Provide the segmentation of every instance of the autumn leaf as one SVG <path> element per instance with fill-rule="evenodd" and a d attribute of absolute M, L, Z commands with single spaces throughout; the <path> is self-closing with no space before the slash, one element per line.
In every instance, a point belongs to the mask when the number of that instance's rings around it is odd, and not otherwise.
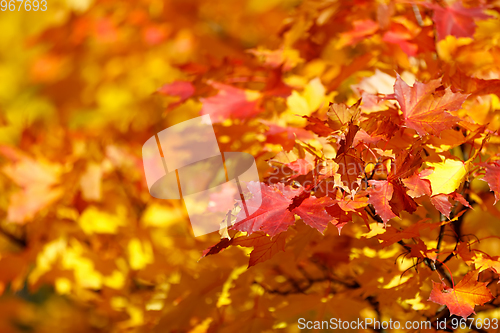
<path fill-rule="evenodd" d="M 234 239 L 226 238 L 222 238 L 218 243 L 206 249 L 202 252 L 202 257 L 200 258 L 203 258 L 209 255 L 213 255 L 219 253 L 234 243 Z"/>
<path fill-rule="evenodd" d="M 460 93 L 454 93 L 448 88 L 439 91 L 437 89 L 441 84 L 439 80 L 433 80 L 427 83 L 415 82 L 412 87 L 408 86 L 401 78 L 398 73 L 394 87 L 396 99 L 400 104 L 406 126 L 417 131 L 420 136 L 431 134 L 439 136 L 439 132 L 450 128 L 458 122 L 459 118 L 450 114 L 449 111 L 454 111 L 460 109 L 467 96 Z"/>
<path fill-rule="evenodd" d="M 224 238 L 216 244 L 204 250 L 200 259 L 210 255 L 214 255 L 219 253 L 230 246 L 253 247 L 250 257 L 248 267 L 254 266 L 258 263 L 268 260 L 274 256 L 277 252 L 285 250 L 286 236 L 284 232 L 272 238 L 261 232 L 255 232 L 250 235 L 243 236 L 239 236 L 235 238 Z"/>
<path fill-rule="evenodd" d="M 487 269 L 491 269 L 493 271 L 498 274 L 500 273 L 500 260 L 499 262 L 500 257 L 499 256 L 495 256 L 491 257 L 486 255 L 482 253 L 478 253 L 471 261 L 474 265 L 476 269 L 478 269 L 479 273 Z"/>
<path fill-rule="evenodd" d="M 469 163 L 449 158 L 445 159 L 443 157 L 441 162 L 428 162 L 429 167 L 433 167 L 434 169 L 433 173 L 422 178 L 429 180 L 431 184 L 432 193 L 433 195 L 442 194 L 449 194 L 458 189 L 468 172 L 469 168 Z"/>
<path fill-rule="evenodd" d="M 293 93 L 287 98 L 287 105 L 290 111 L 290 115 L 307 116 L 311 115 L 311 113 L 319 108 L 323 102 L 325 95 L 325 89 L 319 78 L 314 78 L 305 86 L 304 90 L 300 93 L 295 90 L 291 92 Z"/>
<path fill-rule="evenodd" d="M 429 249 L 421 239 L 417 239 L 417 244 L 412 244 L 406 245 L 411 249 L 409 254 L 413 257 L 428 259 L 435 261 L 437 258 L 437 250 L 435 249 Z"/>
<path fill-rule="evenodd" d="M 470 262 L 473 260 L 474 256 L 473 252 L 472 252 L 470 247 L 467 242 L 459 242 L 459 243 L 454 253 L 459 255 L 465 262 Z"/>
<path fill-rule="evenodd" d="M 392 210 L 390 203 L 394 192 L 393 185 L 387 181 L 383 181 L 371 180 L 369 184 L 373 187 L 369 189 L 369 198 L 368 202 L 374 206 L 376 212 L 382 219 L 385 223 L 396 216 Z"/>
<path fill-rule="evenodd" d="M 457 192 L 454 192 L 450 194 L 449 197 L 453 200 L 460 203 L 461 204 L 465 207 L 467 207 L 471 209 L 473 209 L 473 208 L 463 195 Z"/>
<path fill-rule="evenodd" d="M 479 271 L 471 271 L 465 275 L 463 279 L 455 286 L 452 288 L 446 286 L 443 282 L 439 283 L 433 282 L 433 288 L 430 295 L 429 300 L 439 304 L 446 305 L 452 315 L 456 315 L 465 318 L 472 314 L 475 314 L 474 309 L 475 305 L 482 305 L 493 298 L 490 290 L 486 287 L 486 283 L 477 282 Z"/>
<path fill-rule="evenodd" d="M 472 37 L 474 34 L 476 26 L 475 19 L 486 19 L 490 16 L 484 13 L 485 7 L 480 7 L 468 8 L 464 7 L 460 1 L 456 1 L 451 6 L 445 7 L 435 4 L 427 4 L 427 6 L 433 9 L 434 13 L 432 18 L 436 25 L 438 40 L 443 40 L 447 35 L 452 35 L 456 37 Z"/>
<path fill-rule="evenodd" d="M 184 101 L 193 95 L 195 91 L 195 87 L 191 82 L 187 81 L 176 81 L 169 84 L 164 85 L 157 91 L 160 93 L 166 95 L 179 97 L 179 102 Z"/>
<path fill-rule="evenodd" d="M 383 241 L 381 246 L 388 246 L 400 241 L 404 239 L 419 238 L 422 232 L 427 229 L 433 229 L 439 226 L 439 223 L 425 223 L 421 222 L 412 225 L 402 230 L 399 229 L 392 226 L 387 228 L 385 233 L 382 233 L 378 238 Z"/>
<path fill-rule="evenodd" d="M 359 20 L 353 22 L 353 28 L 348 32 L 340 34 L 340 40 L 339 42 L 341 46 L 347 45 L 351 45 L 356 43 L 366 38 L 375 33 L 378 29 L 378 24 L 371 20 Z"/>
<path fill-rule="evenodd" d="M 313 132 L 319 136 L 327 137 L 328 136 L 333 133 L 333 129 L 328 126 L 326 121 L 323 121 L 315 117 L 313 117 L 303 116 L 303 118 L 307 119 L 308 123 L 305 128 L 306 129 Z"/>
<path fill-rule="evenodd" d="M 368 204 L 368 197 L 366 196 L 366 192 L 357 192 L 354 197 L 348 196 L 343 197 L 345 198 L 337 198 L 336 202 L 342 210 L 347 211 L 355 212 L 367 206 Z"/>
<path fill-rule="evenodd" d="M 430 200 L 431 200 L 431 202 L 438 211 L 448 218 L 450 217 L 450 216 L 452 205 L 449 200 L 447 194 L 437 194 L 439 195 L 432 196 Z"/>
<path fill-rule="evenodd" d="M 340 235 L 340 233 L 342 229 L 347 223 L 352 222 L 353 216 L 354 213 L 351 211 L 347 211 L 341 208 L 339 204 L 334 204 L 334 205 L 326 207 L 325 209 L 328 213 L 333 219 L 330 223 L 334 224 L 338 231 Z"/>
<path fill-rule="evenodd" d="M 233 245 L 238 245 L 246 247 L 253 247 L 250 257 L 248 267 L 254 266 L 259 263 L 271 259 L 277 252 L 285 250 L 286 237 L 286 233 L 281 233 L 274 237 L 270 237 L 260 232 L 257 232 L 252 234 L 247 237 L 239 237 L 234 240 Z"/>
<path fill-rule="evenodd" d="M 398 46 L 409 56 L 415 56 L 417 53 L 419 47 L 418 44 L 412 41 L 413 37 L 413 33 L 406 27 L 402 25 L 398 24 L 393 24 L 390 30 L 386 31 L 383 36 L 383 40 L 388 43 L 394 44 Z"/>
<path fill-rule="evenodd" d="M 334 202 L 331 198 L 327 197 L 318 198 L 311 196 L 303 201 L 300 206 L 293 209 L 292 212 L 300 216 L 305 223 L 311 227 L 317 229 L 322 234 L 330 222 L 333 222 L 333 218 L 327 212 L 325 208 L 334 204 Z"/>
<path fill-rule="evenodd" d="M 431 186 L 429 180 L 425 179 L 421 179 L 432 172 L 432 170 L 427 169 L 428 172 L 414 173 L 412 176 L 401 180 L 408 189 L 407 193 L 412 197 L 416 198 L 420 197 L 424 195 L 431 196 Z"/>
<path fill-rule="evenodd" d="M 495 204 L 499 199 L 500 201 L 500 162 L 495 162 L 491 164 L 482 164 L 482 165 L 486 170 L 485 176 L 483 178 L 484 181 L 487 182 L 490 187 L 491 190 L 494 191 L 495 197 Z"/>
<path fill-rule="evenodd" d="M 300 175 L 305 175 L 309 173 L 313 168 L 314 170 L 314 161 L 312 161 L 308 158 L 302 158 L 290 163 L 288 163 L 285 165 L 296 173 L 290 178 L 295 178 Z"/>
<path fill-rule="evenodd" d="M 458 193 L 454 192 L 450 194 L 439 194 L 431 197 L 431 202 L 436 208 L 441 213 L 448 218 L 450 217 L 451 210 L 453 206 L 449 199 L 451 199 L 462 204 L 464 206 L 472 209 L 472 207 L 462 195 Z"/>
<path fill-rule="evenodd" d="M 201 112 L 201 115 L 210 114 L 212 121 L 219 122 L 229 118 L 249 118 L 259 113 L 258 101 L 260 94 L 255 91 L 250 91 L 241 89 L 214 81 L 210 81 L 209 84 L 219 91 L 216 95 L 209 97 L 200 99 L 203 105 Z"/>
<path fill-rule="evenodd" d="M 338 170 L 344 186 L 352 190 L 358 187 L 358 178 L 363 169 L 363 162 L 357 155 L 356 150 L 352 147 L 356 134 L 360 127 L 352 123 L 349 123 L 345 137 L 340 141 L 340 145 L 334 161 L 338 164 L 339 168 Z"/>
<path fill-rule="evenodd" d="M 397 215 L 400 215 L 401 211 L 406 211 L 410 213 L 414 213 L 417 209 L 418 205 L 406 192 L 404 187 L 401 181 L 397 180 L 392 180 L 391 183 L 393 188 L 393 192 L 392 197 L 389 203 L 393 212 Z"/>
<path fill-rule="evenodd" d="M 329 118 L 329 124 L 333 129 L 337 129 L 350 123 L 354 124 L 357 122 L 361 112 L 360 103 L 361 105 L 361 99 L 356 102 L 356 103 L 349 107 L 347 105 L 334 103 L 330 104 L 327 114 Z"/>
<path fill-rule="evenodd" d="M 248 218 L 243 210 L 237 215 L 233 229 L 247 232 L 249 235 L 257 231 L 263 231 L 272 237 L 288 229 L 295 221 L 294 215 L 288 208 L 292 203 L 292 198 L 299 194 L 300 191 L 285 187 L 283 184 L 275 185 L 267 185 L 256 182 L 250 182 L 248 188 L 253 195 L 260 193 L 262 201 L 255 199 L 255 195 L 252 199 L 246 201 L 246 205 L 256 211 Z"/>
<path fill-rule="evenodd" d="M 490 80 L 481 79 L 467 75 L 462 70 L 457 68 L 457 70 L 453 73 L 446 73 L 443 78 L 443 82 L 447 81 L 447 85 L 448 85 L 464 92 L 469 93 L 473 96 L 480 96 L 490 94 L 498 94 L 500 91 L 500 80 L 496 79 Z"/>
<path fill-rule="evenodd" d="M 305 330 L 321 331 L 321 318 L 363 318 L 376 312 L 379 317 L 404 322 L 410 317 L 430 319 L 433 329 L 457 316 L 477 312 L 477 318 L 491 318 L 498 310 L 498 275 L 500 268 L 497 248 L 500 153 L 500 4 L 494 1 L 264 1 L 124 1 L 109 0 L 104 3 L 93 1 L 65 1 L 41 3 L 35 24 L 27 7 L 15 13 L 2 13 L 0 43 L 0 214 L 0 332 L 69 332 L 264 332 L 297 330 L 297 317 L 306 320 Z M 184 170 L 168 168 L 185 153 L 169 153 L 172 147 L 183 147 L 183 139 L 161 142 L 156 170 L 174 175 L 173 189 L 179 199 L 160 199 L 150 195 L 140 148 L 167 128 L 209 113 L 220 157 L 231 151 L 253 155 L 258 174 L 247 188 L 247 172 L 233 181 L 231 162 L 211 179 L 208 169 L 184 179 Z M 213 225 L 219 232 L 193 237 L 192 212 L 202 219 L 224 211 Z M 195 193 L 207 202 L 208 210 L 192 201 L 185 183 L 219 185 L 221 190 Z M 234 200 L 235 191 L 223 182 L 238 181 L 246 204 L 256 213 L 245 217 L 243 201 Z M 459 281 L 467 267 L 475 269 L 453 288 L 430 283 L 430 277 L 439 275 L 450 286 Z M 1 10 L 13 10 L 7 0 Z"/>
<path fill-rule="evenodd" d="M 285 151 L 290 151 L 294 147 L 296 139 L 308 139 L 314 136 L 311 133 L 301 128 L 297 127 L 283 127 L 273 124 L 268 124 L 269 128 L 265 134 L 267 138 L 267 142 L 274 144 L 278 144 L 282 146 Z"/>
<path fill-rule="evenodd" d="M 408 177 L 416 171 L 421 166 L 422 162 L 422 158 L 420 155 L 421 147 L 420 149 L 418 140 L 413 146 L 411 150 L 404 150 L 396 156 L 394 164 L 390 171 L 388 176 L 388 180 L 393 181 L 399 181 L 399 179 Z"/>

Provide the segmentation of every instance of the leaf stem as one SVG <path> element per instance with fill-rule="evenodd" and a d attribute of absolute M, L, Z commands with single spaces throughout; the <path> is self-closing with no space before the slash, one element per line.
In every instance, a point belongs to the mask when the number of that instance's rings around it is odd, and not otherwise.
<path fill-rule="evenodd" d="M 452 287 L 455 288 L 455 286 L 451 271 L 448 267 L 446 267 L 448 266 L 439 260 L 437 259 L 435 260 L 442 264 L 441 265 L 443 266 L 439 266 L 441 267 L 444 266 L 446 268 L 450 275 L 449 276 L 449 277 L 451 281 Z"/>

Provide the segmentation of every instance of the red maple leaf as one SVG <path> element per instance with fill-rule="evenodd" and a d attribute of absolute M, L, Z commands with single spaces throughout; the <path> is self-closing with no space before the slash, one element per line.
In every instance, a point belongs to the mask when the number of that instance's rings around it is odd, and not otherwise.
<path fill-rule="evenodd" d="M 295 221 L 294 214 L 288 208 L 292 203 L 292 198 L 298 195 L 301 191 L 286 187 L 282 184 L 275 184 L 270 186 L 256 182 L 250 182 L 247 187 L 254 196 L 250 199 L 246 201 L 246 205 L 255 211 L 251 216 L 247 217 L 243 209 L 237 216 L 233 229 L 247 232 L 249 235 L 256 231 L 263 231 L 272 237 L 288 229 Z M 261 201 L 257 199 L 259 194 L 260 192 Z"/>
<path fill-rule="evenodd" d="M 418 49 L 418 45 L 412 42 L 413 37 L 411 32 L 407 28 L 401 24 L 393 24 L 390 29 L 384 33 L 383 37 L 383 41 L 393 44 L 397 45 L 409 56 L 416 56 Z"/>
<path fill-rule="evenodd" d="M 312 196 L 307 198 L 301 203 L 299 207 L 293 209 L 292 212 L 300 216 L 304 222 L 311 227 L 312 227 L 323 233 L 326 228 L 330 222 L 333 222 L 333 217 L 328 214 L 325 208 L 334 204 L 334 201 L 330 197 L 326 197 L 318 198 Z"/>
<path fill-rule="evenodd" d="M 441 225 L 441 223 L 427 223 L 419 222 L 408 227 L 403 230 L 399 230 L 392 226 L 387 228 L 385 233 L 378 235 L 378 238 L 383 241 L 381 245 L 384 247 L 391 245 L 403 239 L 420 238 L 420 231 L 427 229 L 431 230 Z"/>
<path fill-rule="evenodd" d="M 327 122 L 315 117 L 304 116 L 302 117 L 308 120 L 308 124 L 306 125 L 305 129 L 313 132 L 319 136 L 322 137 L 326 137 L 330 135 L 333 131 L 332 127 L 327 126 Z"/>
<path fill-rule="evenodd" d="M 201 115 L 210 114 L 212 121 L 219 122 L 229 118 L 248 118 L 257 114 L 261 111 L 258 107 L 258 99 L 254 99 L 250 100 L 245 90 L 217 82 L 208 82 L 212 86 L 220 91 L 215 95 L 207 98 L 202 98 L 200 99 L 203 105 L 201 112 Z"/>
<path fill-rule="evenodd" d="M 414 213 L 418 205 L 406 192 L 403 186 L 401 181 L 397 179 L 393 179 L 389 181 L 393 187 L 393 192 L 392 197 L 389 203 L 393 212 L 397 215 L 399 215 L 401 211 L 405 210 L 410 213 Z"/>
<path fill-rule="evenodd" d="M 337 228 L 340 235 L 341 230 L 347 223 L 352 221 L 353 212 L 349 211 L 345 211 L 338 205 L 340 204 L 336 204 L 332 206 L 330 206 L 325 208 L 329 215 L 333 217 L 333 219 L 332 224 L 334 224 Z"/>
<path fill-rule="evenodd" d="M 282 233 L 272 238 L 261 232 L 256 232 L 250 235 L 233 238 L 232 239 L 226 238 L 221 239 L 218 243 L 204 250 L 200 259 L 209 255 L 213 255 L 221 252 L 228 247 L 232 245 L 237 245 L 245 247 L 254 247 L 251 253 L 248 267 L 254 266 L 258 263 L 268 260 L 278 252 L 285 250 L 286 234 Z"/>
<path fill-rule="evenodd" d="M 374 206 L 376 213 L 383 219 L 384 223 L 396 216 L 392 210 L 389 202 L 392 198 L 394 190 L 392 184 L 386 180 L 371 180 L 369 184 L 373 186 L 369 190 L 369 198 L 368 202 Z"/>
<path fill-rule="evenodd" d="M 431 202 L 438 211 L 448 218 L 450 217 L 450 213 L 451 211 L 452 205 L 449 200 L 447 194 L 439 194 L 432 197 L 430 198 Z"/>
<path fill-rule="evenodd" d="M 482 164 L 482 166 L 486 168 L 486 173 L 484 177 L 483 176 L 483 180 L 487 182 L 490 187 L 491 190 L 494 191 L 495 195 L 495 204 L 499 199 L 500 201 L 500 161 L 497 161 L 492 164 Z"/>
<path fill-rule="evenodd" d="M 347 132 L 344 137 L 340 142 L 336 157 L 334 161 L 339 165 L 338 173 L 341 175 L 341 179 L 344 185 L 351 189 L 357 188 L 359 186 L 358 182 L 358 177 L 364 168 L 364 162 L 357 156 L 357 151 L 352 146 L 355 137 L 360 127 L 352 123 L 349 123 Z"/>
<path fill-rule="evenodd" d="M 284 151 L 290 151 L 294 147 L 296 139 L 309 139 L 313 137 L 313 136 L 310 132 L 298 127 L 283 127 L 264 121 L 261 122 L 269 126 L 269 130 L 265 134 L 267 138 L 267 143 L 278 144 L 282 144 Z"/>
<path fill-rule="evenodd" d="M 467 8 L 463 7 L 461 1 L 457 1 L 448 7 L 444 7 L 433 4 L 428 4 L 427 6 L 433 9 L 434 13 L 432 18 L 435 23 L 437 32 L 438 40 L 443 40 L 447 35 L 452 35 L 456 37 L 473 37 L 476 26 L 474 19 L 488 19 L 490 16 L 484 13 L 484 7 Z"/>
<path fill-rule="evenodd" d="M 417 198 L 421 196 L 426 195 L 431 196 L 431 188 L 430 181 L 426 179 L 421 178 L 433 172 L 427 168 L 420 173 L 414 173 L 411 177 L 401 180 L 408 189 L 407 194 L 414 198 Z"/>
<path fill-rule="evenodd" d="M 426 83 L 417 82 L 411 87 L 404 82 L 398 74 L 394 87 L 395 91 L 395 96 L 401 107 L 406 126 L 415 130 L 421 136 L 428 134 L 433 134 L 439 136 L 440 132 L 446 129 L 450 129 L 454 125 L 460 120 L 458 117 L 454 116 L 447 111 L 459 110 L 468 95 L 457 93 L 453 93 L 448 87 L 444 90 L 437 90 L 441 85 L 440 80 L 433 80 Z"/>
<path fill-rule="evenodd" d="M 180 102 L 184 101 L 193 95 L 195 91 L 195 87 L 191 82 L 187 81 L 176 81 L 169 84 L 164 85 L 157 91 L 160 93 L 166 95 L 173 96 L 177 96 L 180 98 Z"/>
<path fill-rule="evenodd" d="M 473 209 L 473 208 L 470 204 L 460 193 L 454 192 L 450 194 L 449 193 L 449 197 L 455 201 L 458 202 L 459 202 L 464 206 Z"/>
<path fill-rule="evenodd" d="M 238 245 L 246 247 L 254 247 L 250 255 L 249 263 L 248 267 L 254 266 L 258 263 L 268 260 L 280 251 L 284 251 L 286 242 L 286 234 L 282 233 L 274 237 L 270 237 L 261 232 L 257 232 L 245 237 L 239 237 L 234 240 L 233 245 Z"/>
<path fill-rule="evenodd" d="M 294 175 L 290 177 L 291 179 L 295 178 L 300 175 L 306 175 L 315 167 L 314 162 L 307 158 L 300 158 L 302 159 L 297 159 L 296 161 L 289 163 L 285 165 L 296 173 Z"/>
<path fill-rule="evenodd" d="M 455 192 L 448 194 L 439 194 L 431 197 L 431 202 L 434 206 L 439 211 L 448 218 L 450 218 L 451 209 L 453 205 L 451 203 L 449 199 L 459 202 L 464 206 L 468 207 L 472 209 L 472 207 L 466 199 L 460 194 Z"/>
<path fill-rule="evenodd" d="M 341 34 L 341 40 L 343 40 L 346 45 L 351 45 L 357 43 L 362 40 L 363 40 L 372 35 L 377 31 L 379 27 L 377 23 L 369 19 L 367 20 L 358 20 L 353 22 L 353 28 L 351 31 L 347 32 Z"/>
<path fill-rule="evenodd" d="M 407 244 L 407 247 L 411 248 L 410 249 L 410 256 L 424 259 L 426 258 L 435 261 L 437 257 L 437 249 L 428 249 L 424 242 L 421 239 L 417 238 L 417 244 Z"/>

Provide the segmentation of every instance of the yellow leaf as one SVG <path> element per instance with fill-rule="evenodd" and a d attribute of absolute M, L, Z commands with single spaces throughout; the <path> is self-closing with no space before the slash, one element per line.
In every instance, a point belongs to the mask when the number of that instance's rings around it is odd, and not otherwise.
<path fill-rule="evenodd" d="M 469 169 L 469 164 L 458 160 L 446 159 L 437 163 L 427 163 L 429 166 L 434 168 L 433 174 L 422 178 L 427 179 L 431 182 L 432 193 L 433 195 L 442 194 L 449 194 L 455 191 L 461 184 Z"/>
<path fill-rule="evenodd" d="M 156 203 L 152 203 L 152 204 L 148 206 L 141 219 L 141 220 L 145 226 L 158 227 L 165 227 L 173 225 L 177 223 L 181 223 L 185 220 L 184 211 L 178 207 L 170 207 Z"/>
<path fill-rule="evenodd" d="M 130 267 L 135 270 L 138 270 L 143 268 L 147 265 L 154 262 L 154 257 L 152 247 L 150 243 L 146 241 L 141 242 L 139 239 L 135 238 L 130 241 L 128 245 L 129 259 Z"/>
<path fill-rule="evenodd" d="M 69 279 L 62 277 L 64 278 L 57 278 L 55 281 L 55 286 L 57 293 L 62 294 L 66 294 L 70 293 L 71 289 L 71 282 Z"/>
<path fill-rule="evenodd" d="M 292 94 L 288 97 L 287 102 L 287 104 L 289 108 L 294 114 L 303 115 L 309 115 L 310 113 L 309 107 L 306 98 L 302 96 L 296 91 L 292 91 Z"/>
<path fill-rule="evenodd" d="M 475 257 L 473 261 L 477 270 L 478 268 L 480 273 L 481 272 L 487 269 L 491 269 L 497 273 L 500 273 L 500 264 L 499 257 L 487 257 L 483 254 L 482 253 L 478 253 Z"/>
<path fill-rule="evenodd" d="M 113 215 L 105 212 L 100 211 L 95 207 L 88 207 L 83 213 L 78 221 L 79 224 L 83 230 L 86 234 L 99 233 L 115 233 L 119 227 L 125 225 L 125 221 L 122 214 Z"/>
<path fill-rule="evenodd" d="M 287 104 L 290 111 L 294 114 L 301 115 L 299 116 L 310 115 L 314 111 L 318 109 L 324 101 L 326 89 L 322 84 L 319 78 L 315 78 L 308 83 L 301 94 L 296 91 L 293 91 L 291 96 L 287 100 Z"/>
<path fill-rule="evenodd" d="M 122 288 L 125 284 L 125 277 L 123 273 L 118 270 L 114 270 L 111 275 L 107 276 L 103 276 L 103 284 L 109 287 L 117 290 Z"/>
<path fill-rule="evenodd" d="M 417 311 L 422 310 L 429 308 L 429 305 L 424 302 L 422 302 L 422 298 L 420 297 L 420 293 L 417 293 L 414 299 L 407 299 L 406 298 L 405 303 L 410 304 L 412 309 Z"/>
<path fill-rule="evenodd" d="M 470 38 L 458 38 L 458 40 L 455 36 L 449 35 L 444 39 L 437 43 L 437 50 L 439 57 L 445 61 L 449 62 L 453 61 L 456 56 L 457 51 L 461 46 L 470 44 L 473 40 Z"/>

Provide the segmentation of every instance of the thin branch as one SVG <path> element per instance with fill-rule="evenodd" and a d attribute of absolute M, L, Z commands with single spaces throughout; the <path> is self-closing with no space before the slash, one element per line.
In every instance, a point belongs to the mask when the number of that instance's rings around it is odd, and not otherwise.
<path fill-rule="evenodd" d="M 23 248 L 25 248 L 27 245 L 26 239 L 22 238 L 19 238 L 8 232 L 1 227 L 0 228 L 0 234 L 1 234 L 9 240 L 19 246 Z"/>

